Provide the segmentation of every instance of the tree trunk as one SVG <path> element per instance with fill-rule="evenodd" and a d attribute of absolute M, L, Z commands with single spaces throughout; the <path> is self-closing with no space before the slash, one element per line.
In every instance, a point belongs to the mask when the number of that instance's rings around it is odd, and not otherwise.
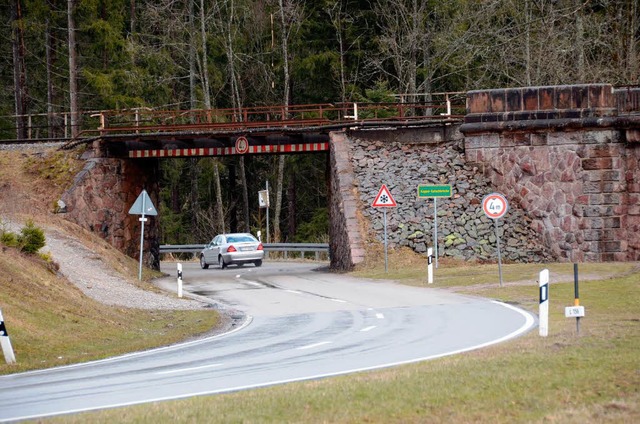
<path fill-rule="evenodd" d="M 75 35 L 76 28 L 74 16 L 75 5 L 77 0 L 67 0 L 68 37 L 69 53 L 69 103 L 71 134 L 72 138 L 75 138 L 79 133 L 80 129 L 79 125 L 78 92 L 77 82 L 78 76 L 77 53 L 77 47 Z"/>
<path fill-rule="evenodd" d="M 20 0 L 14 0 L 11 9 L 11 20 L 13 24 L 13 29 L 11 42 L 12 42 L 14 78 L 16 126 L 16 139 L 25 139 L 28 137 L 27 124 L 27 94 L 25 56 L 24 35 L 23 31 L 24 25 L 22 21 L 22 8 Z"/>
<path fill-rule="evenodd" d="M 246 175 L 245 166 L 245 158 L 243 154 L 239 159 L 240 175 L 241 183 L 242 187 L 243 203 L 243 210 L 244 232 L 250 232 L 250 223 L 249 208 L 248 191 Z"/>
<path fill-rule="evenodd" d="M 189 43 L 189 67 L 190 109 L 193 110 L 197 108 L 196 81 L 196 54 L 195 33 L 194 0 L 189 0 L 188 5 L 188 18 L 189 22 L 188 27 L 189 35 L 188 33 Z M 192 124 L 194 119 L 192 115 Z"/>
<path fill-rule="evenodd" d="M 56 93 L 53 79 L 54 77 L 53 70 L 55 59 L 56 46 L 55 45 L 55 38 L 52 33 L 52 26 L 49 17 L 46 22 L 45 31 L 46 66 L 47 98 L 47 115 L 48 137 L 53 138 L 57 137 L 58 135 L 59 122 L 55 114 L 55 106 L 54 108 Z M 52 2 L 48 1 L 50 14 L 52 10 Z"/>
<path fill-rule="evenodd" d="M 292 174 L 289 179 L 288 194 L 287 198 L 288 202 L 288 241 L 290 242 L 294 241 L 294 238 L 297 230 L 296 215 L 296 181 L 295 174 Z"/>
<path fill-rule="evenodd" d="M 289 53 L 288 48 L 288 29 L 286 24 L 283 0 L 279 0 L 282 35 L 283 72 L 284 70 L 283 81 L 283 86 L 284 90 L 283 95 L 284 115 L 281 119 L 287 119 L 288 115 L 288 109 L 290 93 L 290 81 L 288 57 Z M 273 226 L 274 242 L 281 241 L 280 219 L 282 207 L 283 187 L 285 156 L 281 154 L 278 159 L 278 168 L 276 188 L 276 200 L 273 221 Z"/>

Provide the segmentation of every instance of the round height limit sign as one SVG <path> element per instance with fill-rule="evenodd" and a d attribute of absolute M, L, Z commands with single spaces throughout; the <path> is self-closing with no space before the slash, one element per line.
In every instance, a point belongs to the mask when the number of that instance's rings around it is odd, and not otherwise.
<path fill-rule="evenodd" d="M 484 197 L 482 204 L 483 210 L 487 217 L 494 220 L 495 226 L 495 234 L 497 246 L 497 250 L 499 270 L 499 282 L 501 287 L 503 287 L 500 245 L 500 240 L 498 226 L 499 219 L 503 217 L 508 212 L 508 203 L 506 197 L 499 193 L 493 193 Z"/>
<path fill-rule="evenodd" d="M 503 217 L 507 213 L 508 209 L 508 203 L 506 197 L 499 193 L 493 193 L 484 197 L 482 204 L 484 212 L 488 218 L 496 220 Z"/>

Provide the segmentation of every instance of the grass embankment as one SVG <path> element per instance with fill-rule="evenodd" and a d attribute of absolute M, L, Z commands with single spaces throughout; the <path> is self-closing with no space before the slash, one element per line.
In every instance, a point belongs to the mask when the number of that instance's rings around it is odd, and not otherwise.
<path fill-rule="evenodd" d="M 184 311 L 157 311 L 137 310 L 107 306 L 87 298 L 71 283 L 56 275 L 55 268 L 36 255 L 23 255 L 18 250 L 0 245 L 0 305 L 15 353 L 18 364 L 8 365 L 0 355 L 0 374 L 4 374 L 92 360 L 173 343 L 210 330 L 219 322 L 219 315 L 214 310 Z M 0 151 L 0 226 L 9 219 L 19 225 L 32 218 L 38 226 L 55 226 L 63 233 L 72 234 L 94 250 L 99 258 L 124 275 L 137 275 L 137 262 L 112 248 L 104 241 L 55 216 L 52 212 L 54 204 L 82 166 L 82 162 L 74 158 L 74 153 L 23 151 Z M 147 279 L 154 275 L 146 269 L 142 276 Z M 148 290 L 151 286 L 147 281 L 138 285 Z"/>
<path fill-rule="evenodd" d="M 581 304 L 586 307 L 586 317 L 582 320 L 580 336 L 576 335 L 575 319 L 564 318 L 564 307 L 573 305 L 572 265 L 568 264 L 549 264 L 552 275 L 550 293 L 550 329 L 548 337 L 543 338 L 533 331 L 520 338 L 495 346 L 455 356 L 395 368 L 236 393 L 130 407 L 53 419 L 54 422 L 76 423 L 97 422 L 296 422 L 404 423 L 539 422 L 576 423 L 593 422 L 640 422 L 640 272 L 636 264 L 582 264 L 579 271 L 595 279 L 581 283 Z M 495 298 L 537 312 L 538 297 L 537 274 L 544 265 L 504 265 L 504 288 L 497 287 L 497 265 L 473 265 L 445 263 L 437 270 L 435 286 L 470 294 Z M 424 284 L 425 268 L 421 263 L 398 255 L 386 275 L 380 267 L 356 274 L 365 277 L 399 278 L 411 284 Z M 602 271 L 611 277 L 598 277 Z"/>

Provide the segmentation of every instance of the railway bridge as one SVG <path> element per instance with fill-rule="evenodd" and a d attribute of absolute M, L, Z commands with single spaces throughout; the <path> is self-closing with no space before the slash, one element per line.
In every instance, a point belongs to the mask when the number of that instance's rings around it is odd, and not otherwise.
<path fill-rule="evenodd" d="M 373 199 L 367 187 L 371 175 L 360 169 L 376 163 L 373 172 L 384 177 L 402 207 L 393 218 L 398 235 L 409 227 L 412 238 L 430 225 L 424 206 L 415 202 L 415 187 L 424 182 L 452 183 L 454 196 L 466 206 L 476 204 L 478 192 L 472 195 L 462 181 L 486 181 L 488 188 L 506 194 L 515 213 L 505 221 L 505 228 L 527 225 L 551 259 L 583 261 L 640 260 L 640 87 L 616 88 L 608 84 L 511 88 L 472 91 L 459 96 L 444 97 L 440 103 L 402 102 L 390 104 L 327 104 L 281 107 L 263 107 L 234 110 L 95 112 L 96 127 L 67 143 L 67 149 L 87 143 L 86 166 L 63 197 L 67 218 L 101 235 L 116 247 L 135 257 L 138 251 L 139 227 L 136 216 L 128 216 L 128 209 L 144 186 L 156 203 L 158 199 L 158 161 L 177 157 L 314 153 L 327 155 L 330 166 L 330 241 L 333 269 L 349 270 L 366 258 L 366 247 L 374 238 L 378 218 L 367 212 Z M 452 240 L 473 254 L 481 252 L 483 244 L 472 227 L 481 224 L 481 216 L 467 220 L 446 209 L 450 217 Z M 434 168 L 417 166 L 424 156 L 411 156 L 424 151 L 440 152 L 455 150 L 461 156 L 454 175 L 446 175 L 439 155 L 432 160 Z M 148 266 L 158 266 L 158 221 L 153 219 L 145 228 Z M 520 249 L 532 248 L 531 240 L 522 243 L 514 237 L 513 247 Z M 408 244 L 421 252 L 420 242 Z M 398 236 L 395 244 L 404 245 L 403 236 Z"/>

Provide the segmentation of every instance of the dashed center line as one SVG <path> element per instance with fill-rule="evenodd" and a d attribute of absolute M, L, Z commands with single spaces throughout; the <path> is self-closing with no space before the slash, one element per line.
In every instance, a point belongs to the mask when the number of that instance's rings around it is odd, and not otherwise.
<path fill-rule="evenodd" d="M 376 313 L 376 318 L 380 319 L 384 319 L 384 314 L 380 313 Z"/>
<path fill-rule="evenodd" d="M 218 363 L 216 364 L 212 364 L 203 366 L 188 368 L 183 368 L 174 370 L 162 371 L 155 373 L 158 374 L 170 374 L 183 372 L 187 372 L 195 370 L 199 370 L 204 369 L 218 367 L 223 365 L 222 363 Z"/>
<path fill-rule="evenodd" d="M 288 289 L 287 289 L 284 291 L 291 293 L 298 294 L 302 294 L 302 292 L 300 291 Z"/>
<path fill-rule="evenodd" d="M 377 327 L 378 326 L 368 326 L 370 327 L 366 327 L 360 330 L 360 332 L 367 332 Z"/>
<path fill-rule="evenodd" d="M 302 350 L 315 348 L 321 346 L 333 343 L 330 341 L 323 341 L 325 342 L 321 342 L 304 346 L 298 347 L 297 350 Z"/>

